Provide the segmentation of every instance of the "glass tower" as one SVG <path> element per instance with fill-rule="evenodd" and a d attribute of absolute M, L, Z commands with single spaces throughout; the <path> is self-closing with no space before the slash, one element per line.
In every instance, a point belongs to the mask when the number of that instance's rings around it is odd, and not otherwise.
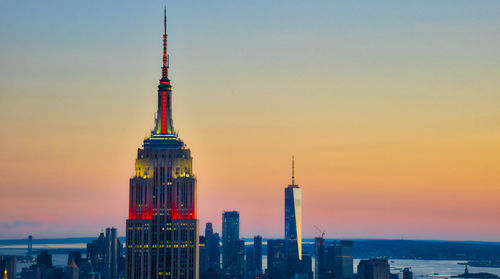
<path fill-rule="evenodd" d="M 238 278 L 243 277 L 243 264 L 241 257 L 241 245 L 239 237 L 239 212 L 235 211 L 226 211 L 223 213 L 222 236 L 222 271 L 224 276 L 230 278 Z"/>
<path fill-rule="evenodd" d="M 285 211 L 284 218 L 285 228 L 284 230 L 285 246 L 287 265 L 287 275 L 292 275 L 296 273 L 300 273 L 300 262 L 302 259 L 302 245 L 301 216 L 302 210 L 301 206 L 302 198 L 302 191 L 300 187 L 294 183 L 294 159 L 292 156 L 292 184 L 287 186 L 285 189 Z"/>

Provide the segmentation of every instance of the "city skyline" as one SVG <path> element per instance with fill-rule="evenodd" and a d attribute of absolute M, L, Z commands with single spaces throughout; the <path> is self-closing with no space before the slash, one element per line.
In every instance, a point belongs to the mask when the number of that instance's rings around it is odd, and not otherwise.
<path fill-rule="evenodd" d="M 306 239 L 319 235 L 315 225 L 327 232 L 327 238 L 390 238 L 500 241 L 498 219 L 500 114 L 497 110 L 500 100 L 497 94 L 499 61 L 494 51 L 500 40 L 494 36 L 500 4 L 486 1 L 480 7 L 454 0 L 453 5 L 427 3 L 427 8 L 382 1 L 381 7 L 348 3 L 295 3 L 295 8 L 281 4 L 230 4 L 214 1 L 213 5 L 203 4 L 196 8 L 169 2 L 169 18 L 175 98 L 175 125 L 197 158 L 192 170 L 198 177 L 198 208 L 200 223 L 213 222 L 215 231 L 221 231 L 221 215 L 224 210 L 239 210 L 242 237 L 260 234 L 267 238 L 283 236 L 283 185 L 290 180 L 289 158 L 296 154 L 298 183 L 303 187 L 303 234 Z M 0 71 L 0 120 L 6 132 L 1 138 L 0 199 L 0 238 L 17 238 L 22 231 L 39 238 L 50 236 L 87 236 L 103 227 L 115 226 L 123 233 L 128 201 L 128 179 L 134 171 L 135 150 L 151 127 L 151 114 L 155 109 L 155 85 L 159 67 L 159 2 L 138 5 L 123 3 L 62 5 L 34 3 L 22 4 L 0 3 L 1 64 Z"/>

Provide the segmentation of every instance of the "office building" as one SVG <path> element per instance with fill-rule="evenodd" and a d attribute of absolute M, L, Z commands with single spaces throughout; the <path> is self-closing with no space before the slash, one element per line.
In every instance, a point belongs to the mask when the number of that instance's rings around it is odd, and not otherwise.
<path fill-rule="evenodd" d="M 255 274 L 255 250 L 253 245 L 252 245 L 245 247 L 245 277 L 248 278 L 254 278 Z"/>
<path fill-rule="evenodd" d="M 33 239 L 32 235 L 29 235 L 28 238 L 28 249 L 27 253 L 30 254 L 32 254 L 33 250 L 32 252 L 32 245 Z"/>
<path fill-rule="evenodd" d="M 353 243 L 351 240 L 334 241 L 327 245 L 325 240 L 322 236 L 315 238 L 315 279 L 353 279 Z"/>
<path fill-rule="evenodd" d="M 206 243 L 206 237 L 204 236 L 199 236 L 199 278 L 203 279 L 205 277 L 202 275 L 208 271 L 208 261 L 209 261 L 207 248 Z"/>
<path fill-rule="evenodd" d="M 238 263 L 239 277 L 242 278 L 244 277 L 245 265 L 245 241 L 243 240 L 239 240 L 238 243 Z"/>
<path fill-rule="evenodd" d="M 71 261 L 64 269 L 64 279 L 79 279 L 79 270 L 74 260 L 75 259 L 70 259 Z"/>
<path fill-rule="evenodd" d="M 101 231 L 98 238 L 87 244 L 87 259 L 93 267 L 91 272 L 95 272 L 99 273 L 102 279 L 116 279 L 123 276 L 124 270 L 124 266 L 123 247 L 122 243 L 118 238 L 117 228 L 106 228 L 106 231 Z M 76 259 L 75 262 L 79 268 L 81 267 L 80 260 Z M 68 259 L 68 265 L 70 260 Z"/>
<path fill-rule="evenodd" d="M 253 244 L 254 250 L 254 262 L 255 272 L 259 274 L 261 274 L 263 273 L 262 266 L 262 236 L 257 235 L 259 236 L 254 236 L 254 246 Z"/>
<path fill-rule="evenodd" d="M 313 279 L 313 273 L 312 256 L 308 253 L 303 253 L 302 256 L 300 272 L 296 274 L 295 273 L 295 278 L 312 279 Z"/>
<path fill-rule="evenodd" d="M 4 256 L 0 256 L 0 275 L 6 277 L 14 279 L 16 278 L 17 268 L 17 257 L 15 256 L 10 256 L 2 255 Z"/>
<path fill-rule="evenodd" d="M 315 279 L 324 279 L 325 277 L 326 266 L 325 265 L 325 239 L 322 237 L 316 237 L 315 240 L 315 271 L 314 275 Z"/>
<path fill-rule="evenodd" d="M 191 152 L 179 137 L 174 128 L 172 117 L 172 85 L 168 76 L 169 66 L 169 58 L 167 52 L 166 10 L 164 20 L 162 76 L 159 82 L 157 94 L 157 110 L 154 128 L 149 137 L 144 140 L 142 147 L 138 149 L 134 175 L 130 180 L 129 217 L 126 223 L 126 267 L 125 278 L 130 279 L 150 279 L 154 278 L 197 279 L 199 275 L 198 264 L 198 244 L 199 239 L 197 213 L 196 179 L 193 173 Z"/>
<path fill-rule="evenodd" d="M 287 277 L 290 277 L 299 272 L 300 263 L 302 256 L 302 233 L 301 229 L 302 219 L 302 191 L 300 187 L 294 183 L 294 159 L 292 156 L 292 183 L 285 188 L 285 197 L 284 231 L 287 268 Z"/>
<path fill-rule="evenodd" d="M 357 270 L 357 279 L 390 279 L 391 277 L 390 271 L 390 267 L 387 259 L 370 259 L 366 260 L 361 260 L 358 265 Z"/>
<path fill-rule="evenodd" d="M 52 259 L 52 255 L 48 253 L 48 251 L 47 250 L 43 250 L 38 256 L 37 254 L 37 265 L 41 266 L 39 267 L 44 267 L 48 268 L 53 267 Z"/>
<path fill-rule="evenodd" d="M 117 279 L 118 273 L 118 248 L 119 242 L 117 238 L 117 228 L 107 228 L 106 231 L 106 239 L 105 237 L 106 242 L 105 267 L 105 272 L 104 279 Z"/>
<path fill-rule="evenodd" d="M 413 279 L 413 272 L 410 271 L 410 268 L 404 268 L 402 272 L 403 274 L 403 279 Z"/>
<path fill-rule="evenodd" d="M 287 274 L 286 247 L 285 240 L 267 240 L 267 266 L 266 275 L 271 279 L 283 279 L 287 278 L 286 272 Z"/>
<path fill-rule="evenodd" d="M 232 278 L 239 278 L 243 276 L 243 263 L 239 261 L 241 261 L 241 253 L 245 253 L 241 251 L 241 245 L 239 237 L 239 213 L 236 211 L 226 211 L 223 213 L 222 238 L 222 273 L 225 277 Z"/>
<path fill-rule="evenodd" d="M 354 276 L 353 271 L 353 240 L 340 240 L 340 254 L 336 254 L 336 264 L 334 269 L 340 270 L 339 275 L 341 277 L 336 277 L 336 279 L 353 279 Z"/>
<path fill-rule="evenodd" d="M 220 238 L 218 233 L 214 233 L 212 223 L 206 223 L 205 234 L 205 245 L 207 250 L 208 258 L 208 269 L 216 272 L 220 271 Z"/>

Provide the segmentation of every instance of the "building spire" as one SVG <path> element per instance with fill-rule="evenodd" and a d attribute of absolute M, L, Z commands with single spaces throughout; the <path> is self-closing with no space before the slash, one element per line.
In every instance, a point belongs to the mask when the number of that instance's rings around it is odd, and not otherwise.
<path fill-rule="evenodd" d="M 292 186 L 293 186 L 295 185 L 294 180 L 294 157 L 292 154 Z"/>
<path fill-rule="evenodd" d="M 167 52 L 167 23 L 166 8 L 166 4 L 164 7 L 164 25 L 163 44 L 163 55 L 162 74 L 162 79 L 160 80 L 164 81 L 169 82 L 168 75 L 169 59 Z"/>
<path fill-rule="evenodd" d="M 162 76 L 159 82 L 158 91 L 158 109 L 155 120 L 156 124 L 155 128 L 152 132 L 153 134 L 172 137 L 176 135 L 173 127 L 172 114 L 172 96 L 171 83 L 168 77 L 169 60 L 169 56 L 167 52 L 167 25 L 166 6 L 164 6 L 164 23 L 163 46 Z"/>

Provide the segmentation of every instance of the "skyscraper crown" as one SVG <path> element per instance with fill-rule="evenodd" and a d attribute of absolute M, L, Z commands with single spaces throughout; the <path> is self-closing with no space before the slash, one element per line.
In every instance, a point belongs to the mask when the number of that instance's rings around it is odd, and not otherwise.
<path fill-rule="evenodd" d="M 168 78 L 169 60 L 169 56 L 167 50 L 167 23 L 166 8 L 164 8 L 164 17 L 163 50 L 162 71 L 162 75 L 158 87 L 158 108 L 155 119 L 155 127 L 151 132 L 151 137 L 144 142 L 144 147 L 148 146 L 154 148 L 178 148 L 183 146 L 182 142 L 178 137 L 173 125 L 172 110 L 172 88 L 170 79 Z"/>

